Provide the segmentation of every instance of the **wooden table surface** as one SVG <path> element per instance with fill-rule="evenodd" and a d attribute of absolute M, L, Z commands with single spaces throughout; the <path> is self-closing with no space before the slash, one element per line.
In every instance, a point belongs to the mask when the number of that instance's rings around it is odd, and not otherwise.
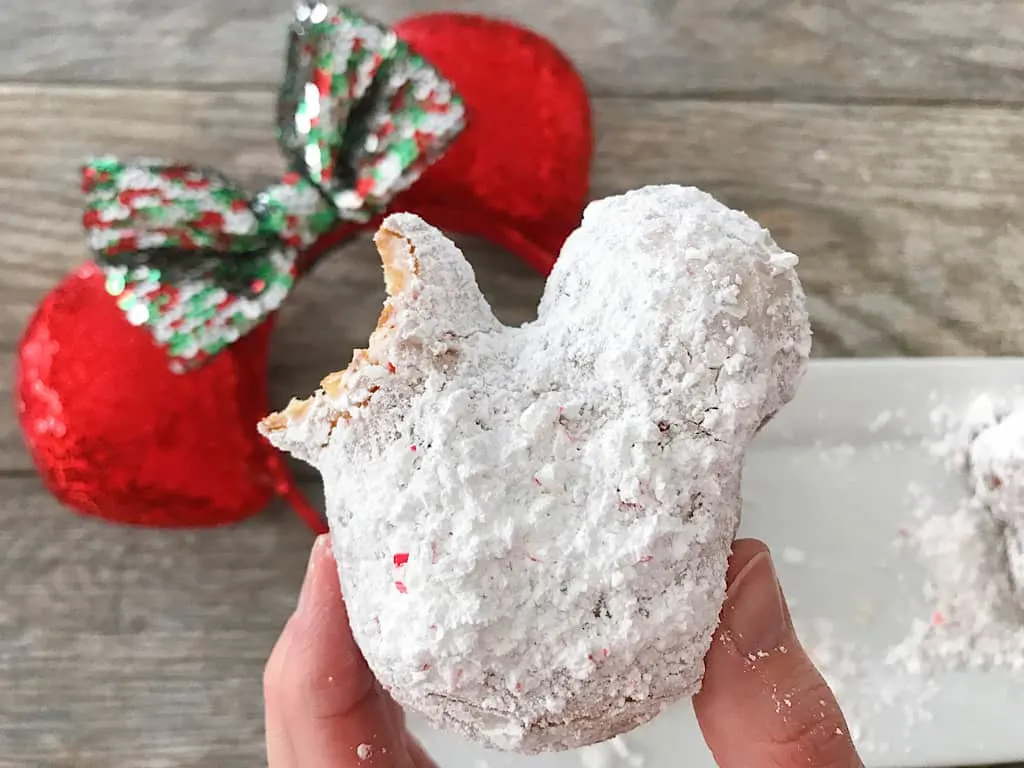
<path fill-rule="evenodd" d="M 554 38 L 580 66 L 594 97 L 597 138 L 592 191 L 596 197 L 651 182 L 680 181 L 699 185 L 758 218 L 802 258 L 802 276 L 810 297 L 818 355 L 1000 355 L 1024 353 L 1024 233 L 1018 223 L 1024 201 L 1024 4 L 1017 0 L 565 0 L 374 0 L 372 11 L 385 20 L 444 6 L 513 17 Z M 71 516 L 40 489 L 8 408 L 0 422 L 0 766 L 70 768 L 244 767 L 262 761 L 261 666 L 293 602 L 311 537 L 296 520 L 277 508 L 228 530 L 168 533 L 111 527 Z M 272 139 L 272 105 L 290 9 L 286 0 L 39 0 L 0 6 L 0 386 L 9 402 L 16 341 L 35 303 L 69 268 L 87 258 L 79 223 L 78 161 L 88 154 L 149 155 L 210 163 L 254 186 L 282 167 Z M 271 376 L 275 405 L 310 389 L 367 337 L 383 295 L 377 262 L 367 240 L 334 257 L 290 300 L 274 344 Z M 510 258 L 477 242 L 467 246 L 485 289 L 506 321 L 529 319 L 542 282 Z"/>

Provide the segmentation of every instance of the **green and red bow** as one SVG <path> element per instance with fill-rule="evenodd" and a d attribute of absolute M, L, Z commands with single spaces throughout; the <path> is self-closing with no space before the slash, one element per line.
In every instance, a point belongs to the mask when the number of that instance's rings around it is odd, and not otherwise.
<path fill-rule="evenodd" d="M 132 324 L 146 327 L 160 345 L 165 347 L 175 370 L 191 369 L 244 335 L 278 309 L 305 267 L 300 254 L 339 222 L 365 222 L 382 213 L 394 196 L 412 184 L 445 150 L 464 127 L 465 107 L 449 82 L 386 27 L 348 9 L 330 10 L 323 2 L 307 0 L 299 5 L 292 28 L 285 79 L 278 98 L 278 138 L 291 170 L 276 183 L 251 198 L 218 172 L 182 164 L 148 161 L 126 164 L 112 158 L 93 159 L 83 169 L 84 223 L 95 259 L 106 275 L 107 288 Z"/>

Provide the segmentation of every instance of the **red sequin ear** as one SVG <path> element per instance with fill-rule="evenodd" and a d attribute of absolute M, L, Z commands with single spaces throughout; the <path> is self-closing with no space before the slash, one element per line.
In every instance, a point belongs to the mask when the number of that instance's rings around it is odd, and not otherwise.
<path fill-rule="evenodd" d="M 548 39 L 507 22 L 469 14 L 437 13 L 412 17 L 395 25 L 397 33 L 455 84 L 467 107 L 467 130 L 439 162 L 427 170 L 417 185 L 398 197 L 396 208 L 416 212 L 442 229 L 481 236 L 507 248 L 545 275 L 550 270 L 566 237 L 576 228 L 589 193 L 589 175 L 593 144 L 590 104 L 584 83 L 572 64 Z"/>
<path fill-rule="evenodd" d="M 98 267 L 89 263 L 66 278 L 41 302 L 20 343 L 16 387 L 19 420 L 31 455 L 46 485 L 64 505 L 117 522 L 152 526 L 175 527 L 230 523 L 264 508 L 282 481 L 281 465 L 252 427 L 268 408 L 266 375 L 268 342 L 274 322 L 267 321 L 187 376 L 170 372 L 166 352 L 156 345 L 146 329 L 130 326 L 104 287 L 105 278 Z"/>
<path fill-rule="evenodd" d="M 279 494 L 318 532 L 326 525 L 300 492 L 278 453 L 256 433 L 256 424 L 269 410 L 266 379 L 268 346 L 276 310 L 297 279 L 334 247 L 360 231 L 375 227 L 383 210 L 410 210 L 451 231 L 482 236 L 503 246 L 543 273 L 548 271 L 585 205 L 592 140 L 589 107 L 584 86 L 570 63 L 548 41 L 515 25 L 471 15 L 434 13 L 399 23 L 397 47 L 388 29 L 345 8 L 326 14 L 318 2 L 300 6 L 292 31 L 287 74 L 279 103 L 281 146 L 295 170 L 252 199 L 213 172 L 177 164 L 125 164 L 106 157 L 85 167 L 86 227 L 97 259 L 69 276 L 42 301 L 20 343 L 15 391 L 20 422 L 31 455 L 46 485 L 62 503 L 82 513 L 121 523 L 166 527 L 222 525 L 253 515 Z M 340 151 L 344 138 L 354 131 L 369 137 L 362 149 Z"/>

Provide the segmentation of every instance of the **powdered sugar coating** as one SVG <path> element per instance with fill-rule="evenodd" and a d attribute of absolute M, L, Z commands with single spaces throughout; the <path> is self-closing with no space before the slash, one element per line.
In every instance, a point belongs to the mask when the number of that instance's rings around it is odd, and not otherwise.
<path fill-rule="evenodd" d="M 510 329 L 498 323 L 477 288 L 470 266 L 451 242 L 413 215 L 391 215 L 377 235 L 392 293 L 369 347 L 334 384 L 262 424 L 274 444 L 314 464 L 323 474 L 331 530 L 353 632 L 370 666 L 397 700 L 439 724 L 498 749 L 534 752 L 584 746 L 634 728 L 700 687 L 705 656 L 723 599 L 726 559 L 739 521 L 741 468 L 745 449 L 761 425 L 794 395 L 810 350 L 809 322 L 793 256 L 777 247 L 763 227 L 693 188 L 659 185 L 593 203 L 560 254 L 533 323 Z"/>
<path fill-rule="evenodd" d="M 1022 554 L 1020 493 L 1022 477 L 1022 403 L 1019 399 L 986 395 L 975 398 L 963 412 L 941 405 L 932 412 L 932 422 L 945 434 L 931 446 L 934 455 L 945 459 L 948 468 L 966 477 L 970 491 L 952 511 L 931 511 L 933 502 L 923 490 L 916 493 L 920 524 L 909 533 L 926 571 L 925 595 L 933 610 L 930 621 L 917 620 L 909 637 L 892 651 L 891 658 L 913 671 L 930 671 L 936 668 L 1000 668 L 1016 671 L 1024 670 L 1024 558 Z"/>
<path fill-rule="evenodd" d="M 993 413 L 993 417 L 978 433 L 969 446 L 968 461 L 975 496 L 994 518 L 994 525 L 1000 528 L 1005 544 L 1007 567 L 1018 603 L 1024 608 L 1024 408 L 1018 408 L 1007 413 Z"/>

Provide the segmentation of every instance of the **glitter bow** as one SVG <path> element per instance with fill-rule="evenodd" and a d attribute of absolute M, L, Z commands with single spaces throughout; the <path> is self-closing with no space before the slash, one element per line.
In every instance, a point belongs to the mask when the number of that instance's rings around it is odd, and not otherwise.
<path fill-rule="evenodd" d="M 305 265 L 299 255 L 339 222 L 365 223 L 384 211 L 395 195 L 410 186 L 462 131 L 465 107 L 447 79 L 386 27 L 348 9 L 333 9 L 321 2 L 307 0 L 298 6 L 291 30 L 285 78 L 278 97 L 278 138 L 291 170 L 276 183 L 251 198 L 217 172 L 182 164 L 148 161 L 126 164 L 112 158 L 93 159 L 83 168 L 84 224 L 96 261 L 106 275 L 107 289 L 132 324 L 146 327 L 171 358 L 172 369 L 183 371 L 196 366 L 256 327 L 282 304 Z"/>

